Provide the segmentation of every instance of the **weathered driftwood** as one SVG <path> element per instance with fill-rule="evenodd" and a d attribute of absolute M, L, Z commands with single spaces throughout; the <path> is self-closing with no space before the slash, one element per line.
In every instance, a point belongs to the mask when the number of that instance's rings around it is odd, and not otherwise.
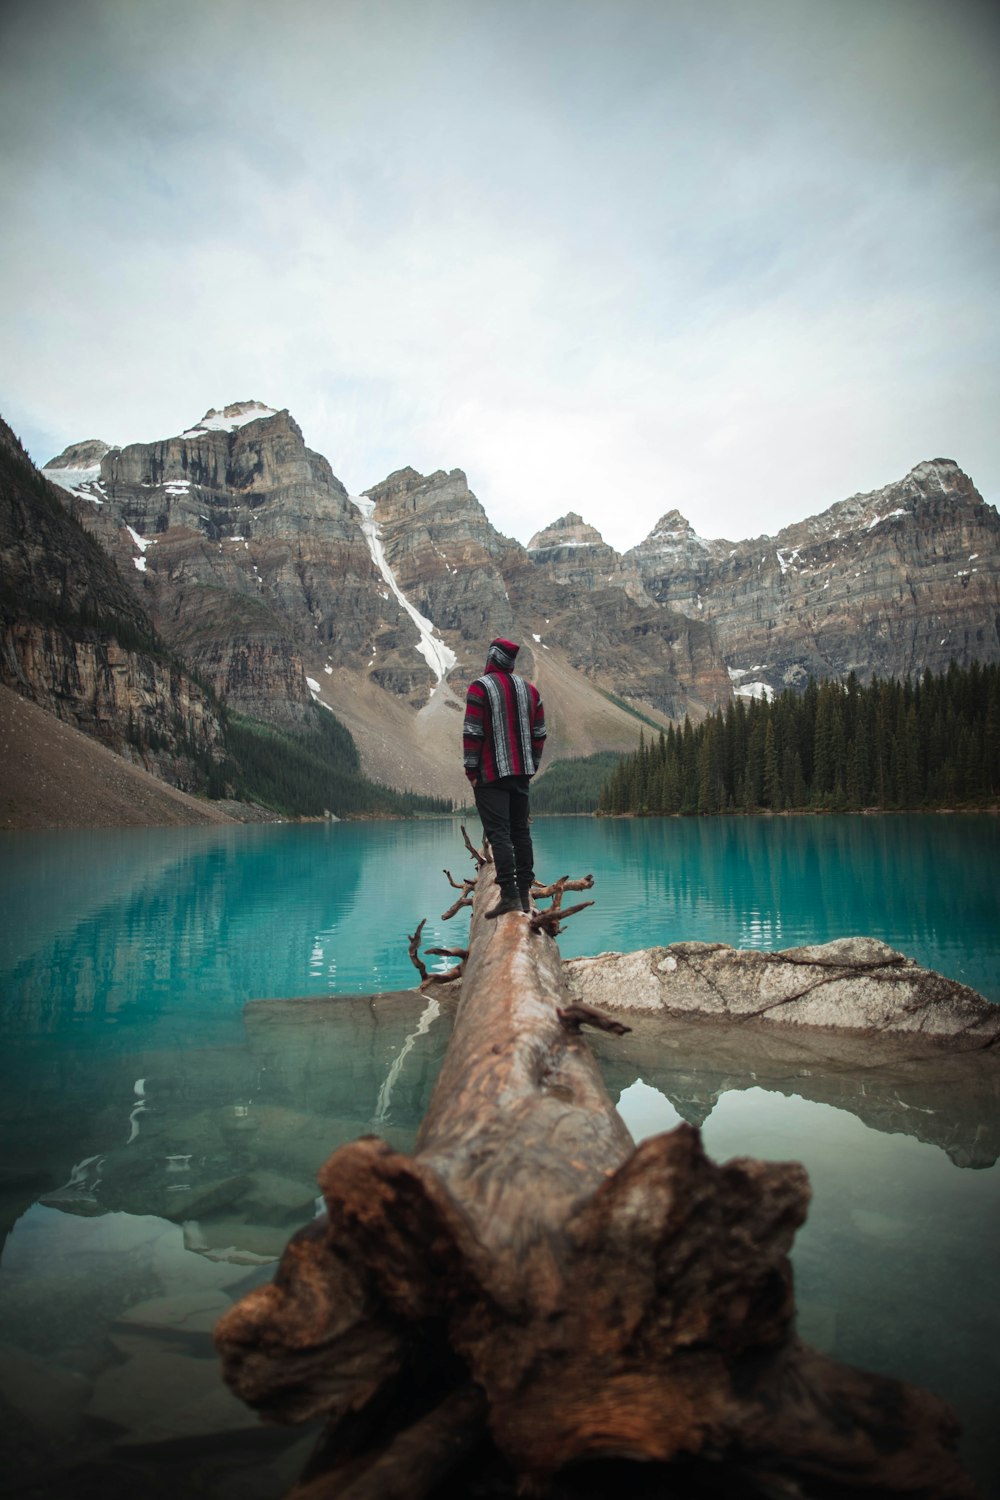
<path fill-rule="evenodd" d="M 468 950 L 435 948 L 424 950 L 428 953 L 437 956 L 451 956 L 461 958 L 459 964 L 444 973 L 429 973 L 420 954 L 419 945 L 426 919 L 422 919 L 413 934 L 408 935 L 408 950 L 411 961 L 417 969 L 421 979 L 420 989 L 424 989 L 436 984 L 447 983 L 462 976 L 464 969 L 464 962 L 468 955 Z"/>
<path fill-rule="evenodd" d="M 442 920 L 449 920 L 461 909 L 467 907 L 471 908 L 473 903 L 471 894 L 475 887 L 475 879 L 466 879 L 461 882 L 457 882 L 448 870 L 443 870 L 450 885 L 461 892 L 459 898 L 442 915 Z"/>
<path fill-rule="evenodd" d="M 550 897 L 555 905 L 560 905 L 562 895 L 565 890 L 571 890 L 576 891 L 593 888 L 594 878 L 592 873 L 578 879 L 572 879 L 567 875 L 562 876 L 556 881 L 547 885 L 535 882 L 532 888 L 532 895 L 538 899 Z"/>
<path fill-rule="evenodd" d="M 564 1007 L 557 1007 L 557 1015 L 563 1027 L 578 1034 L 582 1026 L 590 1026 L 620 1036 L 629 1032 L 631 1027 L 607 1015 L 591 1006 L 577 1003 Z"/>
<path fill-rule="evenodd" d="M 519 913 L 486 922 L 482 913 L 497 895 L 490 864 L 479 871 L 461 1002 L 451 1043 L 412 1157 L 370 1136 L 334 1152 L 319 1175 L 327 1213 L 290 1242 L 273 1284 L 251 1291 L 218 1325 L 217 1342 L 232 1389 L 269 1418 L 294 1421 L 328 1413 L 325 1439 L 295 1494 L 298 1500 L 455 1494 L 443 1476 L 473 1449 L 492 1454 L 525 1491 L 594 1494 L 585 1477 L 592 1464 L 643 1462 L 643 1493 L 783 1496 L 902 1495 L 938 1500 L 976 1494 L 953 1452 L 958 1426 L 945 1403 L 918 1388 L 851 1369 L 803 1346 L 795 1336 L 789 1248 L 809 1202 L 808 1182 L 801 1166 L 738 1159 L 719 1166 L 705 1157 L 697 1130 L 687 1125 L 635 1147 L 606 1092 L 587 1044 L 560 1016 L 570 1005 L 557 946 Z"/>

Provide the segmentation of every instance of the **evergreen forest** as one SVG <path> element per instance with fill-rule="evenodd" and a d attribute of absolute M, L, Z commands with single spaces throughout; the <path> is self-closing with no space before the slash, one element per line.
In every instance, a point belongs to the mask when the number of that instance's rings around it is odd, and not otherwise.
<path fill-rule="evenodd" d="M 450 800 L 397 791 L 372 782 L 361 774 L 358 753 L 349 731 L 330 712 L 312 706 L 309 724 L 298 734 L 229 712 L 224 722 L 229 760 L 209 772 L 208 795 L 258 802 L 286 816 L 320 816 L 327 810 L 339 817 L 350 815 L 406 816 L 418 813 L 438 814 L 451 812 Z"/>
<path fill-rule="evenodd" d="M 596 808 L 604 784 L 622 756 L 616 751 L 603 751 L 590 756 L 553 761 L 532 781 L 531 802 L 532 813 L 541 815 L 592 813 Z"/>
<path fill-rule="evenodd" d="M 806 809 L 836 811 L 988 806 L 1000 798 L 1000 664 L 972 664 L 964 669 L 953 663 L 945 673 L 905 679 L 875 679 L 862 686 L 852 672 L 845 681 L 811 680 L 803 693 L 786 691 L 771 700 L 737 698 L 694 727 L 688 719 L 653 738 L 641 734 L 638 752 L 622 759 L 603 785 L 597 811 L 606 814 L 703 814 Z"/>

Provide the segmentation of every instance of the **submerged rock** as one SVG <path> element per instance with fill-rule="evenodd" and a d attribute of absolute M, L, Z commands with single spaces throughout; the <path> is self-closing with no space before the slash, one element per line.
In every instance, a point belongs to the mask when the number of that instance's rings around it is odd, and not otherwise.
<path fill-rule="evenodd" d="M 735 949 L 726 945 L 684 942 L 627 953 L 612 952 L 568 961 L 565 965 L 571 988 L 578 1000 L 602 1009 L 672 1014 L 696 1014 L 742 1022 L 759 1021 L 882 1034 L 915 1034 L 961 1048 L 990 1046 L 1000 1038 L 1000 1009 L 968 987 L 921 966 L 874 938 L 856 937 L 775 952 Z"/>

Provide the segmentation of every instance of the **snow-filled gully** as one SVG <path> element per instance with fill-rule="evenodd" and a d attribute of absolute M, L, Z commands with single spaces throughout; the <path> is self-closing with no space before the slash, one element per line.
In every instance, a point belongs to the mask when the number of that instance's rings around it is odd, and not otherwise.
<path fill-rule="evenodd" d="M 457 661 L 456 655 L 439 637 L 432 622 L 418 612 L 402 592 L 386 559 L 374 516 L 375 502 L 365 496 L 348 496 L 360 514 L 362 530 L 366 538 L 372 558 L 393 595 L 415 624 L 419 636 L 416 648 L 435 675 L 437 682 L 441 682 Z"/>

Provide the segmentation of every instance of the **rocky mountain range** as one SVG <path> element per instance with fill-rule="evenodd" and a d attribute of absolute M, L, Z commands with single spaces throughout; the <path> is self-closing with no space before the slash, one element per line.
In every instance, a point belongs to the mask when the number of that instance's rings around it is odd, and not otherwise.
<path fill-rule="evenodd" d="M 731 676 L 738 685 L 752 679 L 776 688 L 799 685 L 809 677 L 842 677 L 852 670 L 862 679 L 946 670 L 950 662 L 995 661 L 1000 651 L 1000 526 L 995 507 L 985 504 L 967 475 L 951 460 L 937 459 L 919 463 L 903 478 L 871 493 L 856 495 L 777 533 L 738 543 L 702 540 L 676 510 L 665 515 L 646 539 L 624 557 L 625 566 L 636 570 L 653 599 L 711 622 Z"/>
<path fill-rule="evenodd" d="M 233 709 L 284 727 L 304 722 L 311 700 L 330 707 L 354 735 L 366 773 L 381 781 L 459 797 L 465 792 L 456 748 L 465 683 L 481 670 L 486 642 L 499 633 L 521 640 L 523 669 L 538 681 L 553 724 L 553 756 L 634 747 L 641 719 L 654 724 L 703 715 L 736 694 L 763 694 L 819 676 L 902 674 L 1000 656 L 1000 519 L 953 461 L 922 462 L 895 484 L 842 502 L 771 537 L 736 542 L 701 539 L 677 511 L 668 511 L 641 544 L 621 556 L 576 512 L 562 516 L 523 545 L 495 530 L 460 469 L 425 476 L 406 468 L 352 497 L 323 456 L 308 449 L 292 416 L 252 400 L 213 410 L 178 437 L 115 448 L 95 439 L 74 444 L 44 466 L 71 517 L 111 556 L 116 578 L 174 660 Z M 24 652 L 9 647 L 27 681 Z M 5 580 L 10 542 L 2 540 Z"/>

